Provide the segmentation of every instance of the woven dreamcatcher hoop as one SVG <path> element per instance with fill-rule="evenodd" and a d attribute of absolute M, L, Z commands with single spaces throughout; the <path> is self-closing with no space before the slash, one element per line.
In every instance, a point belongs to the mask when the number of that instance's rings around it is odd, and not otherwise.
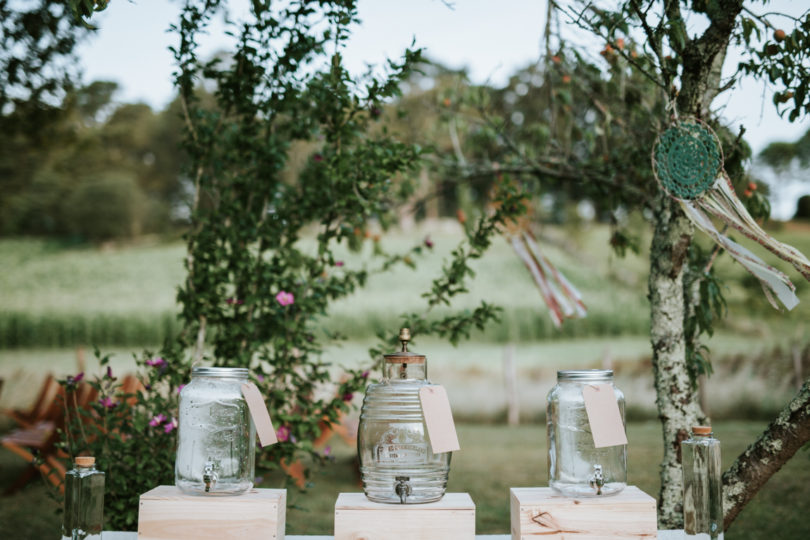
<path fill-rule="evenodd" d="M 723 169 L 723 159 L 722 147 L 716 134 L 704 122 L 687 120 L 679 123 L 660 134 L 653 149 L 652 156 L 653 169 L 656 178 L 663 189 L 675 198 L 691 200 L 700 196 L 713 185 Z"/>
<path fill-rule="evenodd" d="M 652 151 L 651 159 L 654 175 L 662 189 L 671 197 L 680 203 L 685 213 L 696 226 L 708 235 L 759 280 L 770 303 L 777 309 L 776 298 L 789 310 L 798 304 L 794 285 L 784 273 L 766 263 L 751 251 L 730 239 L 715 227 L 713 219 L 719 220 L 753 240 L 792 265 L 810 282 L 810 261 L 798 250 L 771 237 L 759 226 L 736 195 L 731 182 L 723 167 L 723 150 L 718 137 L 710 127 L 696 118 L 686 118 L 678 121 L 658 136 Z"/>

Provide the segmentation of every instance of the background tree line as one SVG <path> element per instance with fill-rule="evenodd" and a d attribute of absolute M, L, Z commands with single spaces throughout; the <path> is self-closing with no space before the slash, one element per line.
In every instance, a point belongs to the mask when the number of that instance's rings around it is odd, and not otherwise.
<path fill-rule="evenodd" d="M 429 146 L 428 159 L 419 171 L 415 194 L 399 209 L 400 223 L 406 226 L 415 219 L 457 216 L 457 212 L 472 213 L 488 199 L 498 173 L 542 179 L 545 198 L 535 204 L 534 220 L 549 223 L 575 223 L 581 219 L 578 204 L 587 200 L 596 219 L 617 226 L 612 242 L 620 249 L 637 248 L 637 240 L 622 227 L 627 214 L 612 212 L 623 195 L 650 200 L 650 173 L 644 165 L 647 149 L 636 143 L 651 135 L 665 105 L 656 95 L 653 85 L 619 58 L 612 48 L 602 51 L 609 75 L 606 79 L 603 67 L 564 46 L 544 61 L 517 71 L 503 87 L 470 84 L 464 70 L 454 70 L 426 60 L 403 86 L 403 96 L 381 106 L 386 128 L 405 141 Z M 75 241 L 100 241 L 156 233 L 171 233 L 187 225 L 193 185 L 183 174 L 184 153 L 180 147 L 184 123 L 178 98 L 158 112 L 143 103 L 122 103 L 116 100 L 117 83 L 96 80 L 84 86 L 66 87 L 61 101 L 19 102 L 0 118 L 0 185 L 0 233 L 4 236 L 29 235 L 58 237 Z M 808 133 L 795 142 L 773 142 L 761 153 L 762 163 L 777 170 L 806 167 Z M 749 147 L 734 133 L 719 129 L 724 144 L 734 149 L 725 160 L 742 193 L 753 179 L 742 164 L 752 156 Z M 754 215 L 766 215 L 768 186 L 761 183 L 745 199 Z M 292 149 L 286 177 L 293 180 L 313 148 L 301 144 Z M 605 191 L 603 184 L 586 182 L 582 170 L 591 175 L 614 175 L 617 191 Z M 196 91 L 205 100 L 212 96 L 201 86 Z M 639 45 L 627 42 L 628 50 L 635 51 Z M 797 217 L 807 217 L 800 204 Z M 547 157 L 549 147 L 556 153 L 552 160 Z"/>

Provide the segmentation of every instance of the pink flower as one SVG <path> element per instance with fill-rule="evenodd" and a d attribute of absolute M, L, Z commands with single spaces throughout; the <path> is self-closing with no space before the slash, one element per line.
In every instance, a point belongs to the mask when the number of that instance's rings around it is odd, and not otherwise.
<path fill-rule="evenodd" d="M 262 382 L 264 382 L 265 381 L 265 377 L 261 374 L 257 374 L 256 377 L 257 381 Z"/>
<path fill-rule="evenodd" d="M 167 362 L 161 357 L 155 357 L 157 358 L 150 359 L 146 361 L 146 364 L 152 367 L 154 367 L 158 368 L 163 366 L 167 364 Z"/>
<path fill-rule="evenodd" d="M 363 379 L 367 379 L 370 373 L 369 370 L 365 370 L 361 375 L 361 376 Z"/>
<path fill-rule="evenodd" d="M 344 266 L 344 262 L 342 261 L 335 261 L 334 266 L 336 267 L 340 267 Z"/>
<path fill-rule="evenodd" d="M 434 247 L 434 243 L 430 238 L 429 236 L 426 236 L 424 240 L 424 244 L 427 248 L 431 249 Z"/>
<path fill-rule="evenodd" d="M 111 367 L 112 366 L 107 366 L 106 373 L 106 377 L 112 379 L 113 377 L 113 373 Z"/>
<path fill-rule="evenodd" d="M 295 299 L 293 293 L 285 292 L 287 291 L 282 290 L 274 297 L 280 305 L 286 307 L 286 306 L 294 304 Z"/>
<path fill-rule="evenodd" d="M 280 426 L 276 433 L 277 438 L 279 442 L 285 442 L 289 439 L 290 435 L 290 431 L 289 427 L 285 426 Z"/>
<path fill-rule="evenodd" d="M 177 393 L 179 394 L 185 386 L 185 384 L 180 384 L 177 388 Z"/>
<path fill-rule="evenodd" d="M 118 404 L 109 397 L 105 397 L 100 399 L 99 398 L 99 403 L 106 408 L 113 408 Z"/>
<path fill-rule="evenodd" d="M 162 424 L 167 420 L 166 416 L 162 414 L 159 414 L 155 416 L 149 421 L 149 425 L 153 427 L 156 427 Z"/>
<path fill-rule="evenodd" d="M 170 422 L 166 422 L 164 426 L 164 433 L 169 433 L 175 429 L 178 425 L 176 418 L 172 418 Z"/>
<path fill-rule="evenodd" d="M 313 155 L 313 161 L 317 163 L 322 162 L 324 158 L 323 157 L 320 153 L 317 153 Z"/>
<path fill-rule="evenodd" d="M 324 450 L 323 455 L 329 457 L 327 456 L 331 455 L 331 446 L 326 446 Z"/>
<path fill-rule="evenodd" d="M 234 305 L 232 304 L 240 305 L 244 304 L 244 301 L 239 299 L 233 298 L 227 298 L 225 302 L 229 305 Z"/>
<path fill-rule="evenodd" d="M 353 393 L 349 392 L 343 394 L 342 399 L 344 402 L 348 402 L 352 400 L 353 398 Z"/>
<path fill-rule="evenodd" d="M 84 374 L 85 373 L 81 372 L 74 376 L 68 376 L 67 379 L 67 383 L 70 384 L 76 384 L 80 382 L 84 377 Z"/>

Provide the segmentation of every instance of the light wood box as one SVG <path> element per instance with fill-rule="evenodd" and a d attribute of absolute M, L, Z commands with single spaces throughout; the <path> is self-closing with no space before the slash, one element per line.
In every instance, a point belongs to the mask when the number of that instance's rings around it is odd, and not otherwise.
<path fill-rule="evenodd" d="M 174 486 L 160 486 L 141 495 L 139 505 L 138 540 L 284 540 L 286 512 L 286 489 L 252 489 L 243 494 L 235 496 L 198 496 L 185 494 Z"/>
<path fill-rule="evenodd" d="M 363 493 L 340 493 L 335 506 L 334 540 L 475 540 L 475 506 L 468 493 L 447 493 L 440 501 L 422 504 L 384 504 L 369 501 Z"/>
<path fill-rule="evenodd" d="M 568 498 L 549 488 L 511 488 L 511 526 L 512 540 L 533 540 L 539 538 L 550 540 L 586 540 L 657 539 L 657 527 L 656 500 L 634 486 L 628 486 L 618 494 L 600 497 Z"/>

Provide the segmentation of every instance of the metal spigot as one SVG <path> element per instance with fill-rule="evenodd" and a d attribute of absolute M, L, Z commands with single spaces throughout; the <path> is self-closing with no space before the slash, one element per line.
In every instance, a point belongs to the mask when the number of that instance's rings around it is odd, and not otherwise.
<path fill-rule="evenodd" d="M 211 487 L 215 486 L 217 479 L 217 475 L 215 471 L 215 465 L 211 462 L 207 462 L 204 467 L 203 474 L 203 480 L 205 484 L 205 493 L 210 492 Z"/>
<path fill-rule="evenodd" d="M 400 497 L 400 503 L 405 505 L 407 497 L 412 493 L 412 489 L 410 484 L 408 483 L 410 478 L 407 476 L 397 476 L 395 478 L 397 482 L 395 489 L 396 494 Z"/>
<path fill-rule="evenodd" d="M 594 467 L 594 472 L 590 479 L 589 483 L 592 488 L 596 489 L 596 494 L 601 496 L 602 492 L 602 488 L 605 483 L 605 481 L 602 470 L 602 466 L 597 463 Z"/>

